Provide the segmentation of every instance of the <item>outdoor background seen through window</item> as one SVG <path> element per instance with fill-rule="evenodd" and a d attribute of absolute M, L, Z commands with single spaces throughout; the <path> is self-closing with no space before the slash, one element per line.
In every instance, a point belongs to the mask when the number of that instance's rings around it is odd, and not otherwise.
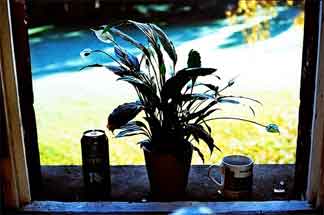
<path fill-rule="evenodd" d="M 266 133 L 263 128 L 237 121 L 220 120 L 211 122 L 212 132 L 215 142 L 222 152 L 216 151 L 209 157 L 208 147 L 201 146 L 206 156 L 206 163 L 218 163 L 223 156 L 231 154 L 242 154 L 250 156 L 258 163 L 294 163 L 296 146 L 298 119 L 300 81 L 302 57 L 304 10 L 304 2 L 296 0 L 269 1 L 263 0 L 189 1 L 193 3 L 169 3 L 149 4 L 136 4 L 136 1 L 125 1 L 121 4 L 113 4 L 108 1 L 96 1 L 88 4 L 75 0 L 68 4 L 59 1 L 52 3 L 44 1 L 28 5 L 30 20 L 29 37 L 39 145 L 42 165 L 56 164 L 81 164 L 81 153 L 80 138 L 85 130 L 97 128 L 105 130 L 109 138 L 110 160 L 111 165 L 128 164 L 144 164 L 143 152 L 136 143 L 143 137 L 116 138 L 106 128 L 107 118 L 114 108 L 125 102 L 133 101 L 136 97 L 135 91 L 126 83 L 116 82 L 117 76 L 102 67 L 79 71 L 86 65 L 96 63 L 110 63 L 100 54 L 85 58 L 80 57 L 80 52 L 86 48 L 101 49 L 113 54 L 113 46 L 99 41 L 90 29 L 103 24 L 110 24 L 126 19 L 155 23 L 163 29 L 174 43 L 178 54 L 177 69 L 186 67 L 187 55 L 192 48 L 199 51 L 202 58 L 202 66 L 217 68 L 222 80 L 214 84 L 226 83 L 234 77 L 235 83 L 229 94 L 252 97 L 262 102 L 262 105 L 246 102 L 242 105 L 232 104 L 224 104 L 216 115 L 242 117 L 265 123 L 272 122 L 279 125 L 281 133 L 277 135 Z M 139 40 L 145 42 L 140 32 L 133 29 L 121 28 Z M 137 49 L 124 42 L 123 46 L 135 54 L 140 54 Z M 202 163 L 198 156 L 194 154 L 193 165 Z M 255 115 L 249 106 L 253 107 Z"/>

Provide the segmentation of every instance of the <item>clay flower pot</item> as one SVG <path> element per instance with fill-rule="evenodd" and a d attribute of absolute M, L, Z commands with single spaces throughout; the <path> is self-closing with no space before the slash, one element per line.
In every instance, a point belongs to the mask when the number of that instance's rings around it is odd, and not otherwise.
<path fill-rule="evenodd" d="M 191 148 L 183 152 L 184 153 L 181 159 L 173 154 L 169 153 L 151 152 L 145 149 L 144 148 L 144 153 L 147 171 L 150 183 L 150 187 L 151 193 L 153 200 L 165 201 L 172 200 L 179 200 L 183 198 L 185 193 L 186 188 L 188 181 L 188 179 L 191 163 L 193 149 Z"/>

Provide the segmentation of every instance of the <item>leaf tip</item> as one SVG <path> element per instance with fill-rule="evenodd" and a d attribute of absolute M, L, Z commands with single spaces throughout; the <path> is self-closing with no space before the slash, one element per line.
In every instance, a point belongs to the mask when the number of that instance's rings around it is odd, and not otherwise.
<path fill-rule="evenodd" d="M 265 127 L 267 132 L 272 133 L 279 133 L 280 134 L 279 126 L 275 124 L 269 124 Z"/>

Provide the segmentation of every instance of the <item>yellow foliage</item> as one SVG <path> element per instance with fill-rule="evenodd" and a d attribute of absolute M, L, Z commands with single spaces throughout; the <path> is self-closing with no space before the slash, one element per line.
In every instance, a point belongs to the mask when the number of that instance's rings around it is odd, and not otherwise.
<path fill-rule="evenodd" d="M 230 24 L 234 24 L 238 23 L 238 17 L 241 16 L 244 22 L 248 22 L 260 15 L 268 17 L 273 17 L 277 15 L 277 11 L 278 1 L 268 0 L 239 0 L 237 8 L 230 10 L 225 12 L 227 19 Z M 257 25 L 252 27 L 252 29 L 247 29 L 242 32 L 244 38 L 247 43 L 253 43 L 257 41 L 262 40 L 268 39 L 271 35 L 270 34 L 270 24 L 268 19 Z M 304 12 L 302 12 L 293 21 L 294 25 L 303 26 L 304 22 Z M 304 8 L 304 1 L 298 0 L 286 0 L 285 5 L 288 6 L 300 5 Z"/>

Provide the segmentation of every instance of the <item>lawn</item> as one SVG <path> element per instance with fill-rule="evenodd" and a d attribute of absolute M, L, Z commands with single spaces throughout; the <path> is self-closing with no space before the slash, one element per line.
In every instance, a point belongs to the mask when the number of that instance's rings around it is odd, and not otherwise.
<path fill-rule="evenodd" d="M 46 100 L 47 102 L 37 101 L 37 94 L 35 107 L 36 111 L 40 152 L 42 165 L 49 165 L 58 164 L 62 165 L 81 164 L 81 152 L 80 140 L 82 132 L 90 128 L 98 128 L 105 129 L 109 139 L 110 161 L 111 165 L 134 164 L 144 164 L 143 153 L 136 143 L 142 137 L 136 137 L 120 139 L 116 139 L 105 127 L 108 114 L 120 103 L 130 101 L 123 98 L 114 98 L 106 99 L 99 95 L 95 95 L 86 99 L 79 97 L 72 98 L 68 95 Z M 280 90 L 276 91 L 252 92 L 239 93 L 240 95 L 251 96 L 263 102 L 262 106 L 255 104 L 255 109 L 256 114 L 255 118 L 247 107 L 232 106 L 226 105 L 227 112 L 223 112 L 223 115 L 242 116 L 261 122 L 266 123 L 271 122 L 276 123 L 280 126 L 281 134 L 269 134 L 262 129 L 253 125 L 236 121 L 220 120 L 211 122 L 212 132 L 215 142 L 222 152 L 216 151 L 210 156 L 208 149 L 203 143 L 198 144 L 202 148 L 206 158 L 206 164 L 214 163 L 218 163 L 223 156 L 231 154 L 243 154 L 251 156 L 257 163 L 295 163 L 295 157 L 299 104 L 298 93 L 291 90 Z M 202 162 L 196 154 L 193 156 L 193 164 L 202 164 Z"/>

